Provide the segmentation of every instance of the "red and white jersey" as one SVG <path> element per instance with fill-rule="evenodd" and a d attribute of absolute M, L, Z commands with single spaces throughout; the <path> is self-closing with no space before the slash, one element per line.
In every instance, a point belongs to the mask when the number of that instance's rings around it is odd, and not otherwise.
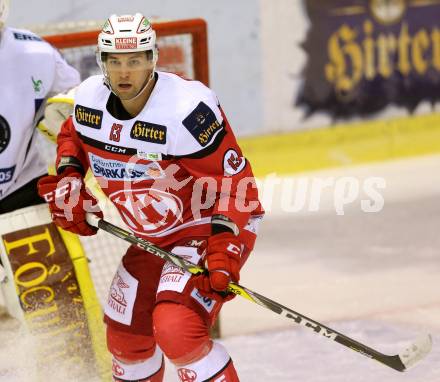
<path fill-rule="evenodd" d="M 36 35 L 28 31 L 10 28 L 4 28 L 1 33 L 0 44 L 0 186 L 0 200 L 37 177 L 47 173 L 47 164 L 40 156 L 35 142 L 36 124 L 43 111 L 44 101 L 47 97 L 67 90 L 77 85 L 80 81 L 79 73 L 72 67 L 68 65 L 55 49 Z"/>
<path fill-rule="evenodd" d="M 118 119 L 110 106 L 111 101 L 117 99 L 104 84 L 102 76 L 93 76 L 82 83 L 76 91 L 73 117 L 64 124 L 58 139 L 57 163 L 63 157 L 68 156 L 78 158 L 85 169 L 89 168 L 98 179 L 104 192 L 118 209 L 123 219 L 135 234 L 162 245 L 170 244 L 185 236 L 210 235 L 211 216 L 219 214 L 228 217 L 239 227 L 241 236 L 248 247 L 252 248 L 256 221 L 260 219 L 263 214 L 251 168 L 238 146 L 234 135 L 214 93 L 200 82 L 186 80 L 172 73 L 157 72 L 157 81 L 148 101 L 141 112 L 134 118 Z"/>

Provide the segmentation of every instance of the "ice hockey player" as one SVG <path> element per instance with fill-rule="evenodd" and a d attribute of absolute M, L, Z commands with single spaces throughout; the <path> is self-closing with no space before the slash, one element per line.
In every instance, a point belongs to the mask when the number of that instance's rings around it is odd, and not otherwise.
<path fill-rule="evenodd" d="M 162 382 L 164 373 L 163 352 L 175 366 L 181 381 L 239 381 L 238 376 L 227 350 L 209 337 L 209 328 L 214 322 L 223 303 L 233 298 L 226 291 L 229 281 L 239 281 L 240 269 L 253 247 L 258 223 L 263 215 L 250 165 L 243 155 L 214 92 L 198 81 L 190 81 L 173 74 L 155 70 L 158 55 L 155 32 L 147 19 L 139 13 L 133 15 L 111 16 L 106 22 L 98 38 L 97 60 L 104 74 L 88 78 L 77 88 L 73 115 L 63 126 L 58 138 L 57 159 L 57 175 L 40 179 L 38 186 L 39 192 L 48 202 L 55 224 L 81 235 L 93 235 L 97 230 L 86 223 L 85 211 L 97 202 L 86 190 L 83 180 L 84 173 L 90 169 L 133 233 L 195 263 L 203 263 L 209 271 L 203 275 L 193 276 L 133 246 L 125 254 L 114 276 L 105 310 L 108 349 L 113 354 L 113 375 L 115 381 Z"/>
<path fill-rule="evenodd" d="M 79 73 L 65 62 L 56 49 L 31 32 L 5 26 L 9 8 L 9 0 L 0 0 L 0 82 L 1 86 L 0 99 L 0 215 L 24 207 L 44 203 L 37 193 L 37 181 L 43 175 L 47 174 L 47 163 L 39 154 L 38 149 L 35 143 L 37 131 L 36 126 L 42 117 L 44 112 L 45 100 L 52 95 L 66 91 L 80 83 Z"/>
<path fill-rule="evenodd" d="M 46 161 L 39 153 L 36 143 L 38 122 L 40 127 L 44 126 L 44 132 L 51 137 L 56 136 L 64 119 L 70 114 L 73 106 L 54 101 L 49 108 L 45 108 L 47 99 L 55 94 L 66 91 L 80 83 L 80 75 L 73 67 L 69 66 L 53 47 L 31 32 L 5 26 L 9 10 L 9 0 L 0 0 L 0 135 L 0 225 L 9 225 L 8 213 L 22 208 L 45 203 L 37 191 L 37 182 L 40 177 L 47 174 L 48 169 Z M 15 292 L 15 286 L 10 283 L 11 278 L 6 278 L 7 273 L 3 267 L 8 259 L 4 252 L 0 250 L 0 288 L 4 296 L 6 308 L 10 315 L 17 316 L 14 312 L 21 311 L 17 297 L 10 299 L 6 289 Z M 49 111 L 43 119 L 44 110 Z"/>

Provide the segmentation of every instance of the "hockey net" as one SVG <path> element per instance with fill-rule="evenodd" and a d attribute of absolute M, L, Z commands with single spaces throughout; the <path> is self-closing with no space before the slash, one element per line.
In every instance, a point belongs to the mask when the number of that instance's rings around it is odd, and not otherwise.
<path fill-rule="evenodd" d="M 207 30 L 205 21 L 200 19 L 159 22 L 152 22 L 158 36 L 157 41 L 159 51 L 158 70 L 173 72 L 190 79 L 196 79 L 208 85 L 208 79 Z M 95 59 L 96 46 L 100 23 L 78 23 L 63 25 L 30 28 L 55 46 L 60 50 L 67 61 L 79 70 L 82 79 L 100 72 Z M 127 243 L 104 232 L 99 232 L 93 237 L 81 237 L 81 241 L 88 259 L 94 285 L 101 304 L 105 302 L 110 284 L 121 257 L 128 247 Z M 106 220 L 124 227 L 123 223 L 114 207 L 105 198 L 100 197 L 100 204 Z M 55 152 L 54 146 L 40 139 L 38 143 L 41 147 L 44 155 L 49 161 L 53 163 Z M 89 180 L 88 185 L 93 190 L 98 190 Z M 66 34 L 66 28 L 73 30 Z M 58 31 L 63 31 L 62 35 Z"/>

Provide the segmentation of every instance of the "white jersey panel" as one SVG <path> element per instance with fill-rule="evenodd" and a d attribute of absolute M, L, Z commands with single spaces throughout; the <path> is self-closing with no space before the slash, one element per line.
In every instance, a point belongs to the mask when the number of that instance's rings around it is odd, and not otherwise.
<path fill-rule="evenodd" d="M 110 133 L 114 124 L 120 124 L 118 145 L 124 147 L 147 153 L 158 153 L 179 156 L 192 154 L 201 150 L 210 144 L 222 129 L 223 118 L 220 111 L 217 98 L 211 89 L 197 81 L 189 81 L 171 73 L 157 72 L 158 79 L 146 105 L 138 115 L 128 120 L 120 120 L 114 117 L 107 111 L 106 107 L 111 91 L 103 84 L 103 76 L 93 76 L 84 81 L 78 88 L 75 95 L 74 122 L 76 130 L 83 136 L 105 144 L 115 144 Z M 210 132 L 209 136 L 200 138 L 184 123 L 192 113 L 198 113 L 197 117 L 203 122 L 203 118 L 210 118 L 207 114 L 213 113 L 218 126 Z M 206 106 L 199 111 L 198 107 L 201 103 Z"/>
<path fill-rule="evenodd" d="M 44 106 L 45 99 L 59 92 L 67 90 L 77 85 L 80 80 L 78 72 L 67 64 L 56 50 L 33 33 L 24 30 L 4 28 L 0 42 L 0 84 L 1 88 L 0 97 L 0 200 L 33 179 L 47 172 L 47 165 L 39 155 L 35 141 L 35 124 Z"/>

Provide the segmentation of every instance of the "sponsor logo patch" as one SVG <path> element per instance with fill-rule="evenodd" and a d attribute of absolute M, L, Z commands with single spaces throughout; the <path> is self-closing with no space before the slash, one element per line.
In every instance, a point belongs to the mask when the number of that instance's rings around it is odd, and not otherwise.
<path fill-rule="evenodd" d="M 191 297 L 193 297 L 209 314 L 212 311 L 216 303 L 216 301 L 205 296 L 201 295 L 197 288 L 192 290 Z"/>
<path fill-rule="evenodd" d="M 132 128 L 130 132 L 130 137 L 133 139 L 154 143 L 161 144 L 166 144 L 166 136 L 167 130 L 166 126 L 159 125 L 147 122 L 141 121 L 136 121 Z"/>
<path fill-rule="evenodd" d="M 102 111 L 90 108 L 80 105 L 76 105 L 75 108 L 75 114 L 74 112 L 75 119 L 79 124 L 96 129 L 100 129 L 101 128 L 103 113 Z"/>
<path fill-rule="evenodd" d="M 204 147 L 208 145 L 212 140 L 215 134 L 222 129 L 222 125 L 218 121 L 213 111 L 204 102 L 200 102 L 196 108 L 184 119 L 182 123 L 191 134 L 197 141 L 200 145 Z"/>
<path fill-rule="evenodd" d="M 158 293 L 165 290 L 170 290 L 175 291 L 181 293 L 183 290 L 190 277 L 190 275 L 179 267 L 169 262 L 166 262 L 163 268 L 157 292 Z"/>
<path fill-rule="evenodd" d="M 138 282 L 134 277 L 129 274 L 122 264 L 120 264 L 113 279 L 105 308 L 105 314 L 112 319 L 126 325 L 130 325 L 132 319 L 134 303 L 137 295 Z"/>
<path fill-rule="evenodd" d="M 113 153 L 122 154 L 126 154 L 127 152 L 127 148 L 119 146 L 109 144 L 105 144 L 104 147 L 105 150 Z"/>
<path fill-rule="evenodd" d="M 116 49 L 133 49 L 137 48 L 137 38 L 135 37 L 129 37 L 125 38 L 115 38 L 115 45 Z"/>
<path fill-rule="evenodd" d="M 142 159 L 153 161 L 161 161 L 162 159 L 162 153 L 153 153 L 145 152 L 138 150 L 137 152 L 137 156 Z"/>
<path fill-rule="evenodd" d="M 163 291 L 174 291 L 182 293 L 187 283 L 191 276 L 191 274 L 170 262 L 166 262 L 163 268 L 158 288 L 157 289 L 157 294 Z M 172 249 L 172 253 L 177 256 L 192 263 L 197 264 L 200 258 L 197 248 L 191 247 L 181 246 L 177 246 Z"/>
<path fill-rule="evenodd" d="M 0 168 L 0 184 L 3 184 L 8 182 L 12 180 L 15 170 L 16 165 L 13 166 L 8 168 Z"/>
<path fill-rule="evenodd" d="M 9 144 L 11 137 L 11 133 L 9 124 L 6 119 L 2 116 L 0 114 L 0 153 L 1 153 L 6 149 Z"/>
<path fill-rule="evenodd" d="M 109 180 L 117 181 L 138 180 L 146 180 L 157 179 L 165 176 L 164 172 L 158 164 L 154 162 L 148 164 L 130 163 L 114 160 L 109 160 L 93 154 L 89 152 L 89 158 L 93 174 L 98 177 L 103 177 Z"/>
<path fill-rule="evenodd" d="M 109 299 L 110 303 L 113 307 L 117 306 L 118 311 L 124 312 L 127 306 L 127 302 L 124 293 L 124 289 L 130 288 L 128 284 L 124 283 L 124 281 L 118 272 L 117 272 L 114 279 L 110 290 Z"/>
<path fill-rule="evenodd" d="M 23 33 L 15 32 L 13 34 L 15 39 L 17 40 L 26 41 L 43 41 L 40 37 L 33 35 Z"/>
<path fill-rule="evenodd" d="M 134 21 L 134 16 L 130 15 L 128 15 L 124 16 L 118 17 L 118 22 L 130 22 Z"/>

